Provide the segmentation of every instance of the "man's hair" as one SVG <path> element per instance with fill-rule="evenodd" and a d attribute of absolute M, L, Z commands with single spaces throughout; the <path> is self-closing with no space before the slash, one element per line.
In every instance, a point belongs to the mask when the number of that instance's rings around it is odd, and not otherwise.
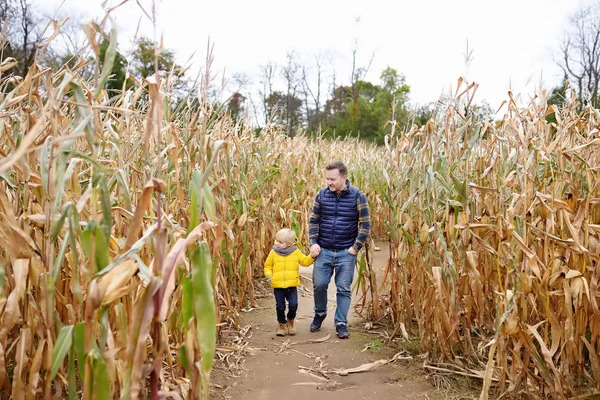
<path fill-rule="evenodd" d="M 348 174 L 348 170 L 344 163 L 340 161 L 336 161 L 329 163 L 325 168 L 327 171 L 337 169 L 339 172 L 341 176 L 347 176 Z"/>
<path fill-rule="evenodd" d="M 284 228 L 277 232 L 275 238 L 277 241 L 289 244 L 294 244 L 296 241 L 296 234 L 293 230 L 286 228 Z"/>

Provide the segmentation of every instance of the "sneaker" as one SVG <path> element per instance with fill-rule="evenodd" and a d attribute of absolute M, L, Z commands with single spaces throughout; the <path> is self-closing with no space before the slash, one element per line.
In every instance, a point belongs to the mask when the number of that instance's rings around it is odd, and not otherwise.
<path fill-rule="evenodd" d="M 294 325 L 294 319 L 288 319 L 287 322 L 287 330 L 289 335 L 294 335 L 297 333 L 296 329 Z"/>
<path fill-rule="evenodd" d="M 337 336 L 341 339 L 346 339 L 350 337 L 349 331 L 348 330 L 346 324 L 338 324 L 340 325 L 336 325 L 336 330 Z"/>
<path fill-rule="evenodd" d="M 310 326 L 310 331 L 313 332 L 320 330 L 322 323 L 326 317 L 326 313 L 321 314 L 323 315 L 315 314 L 315 315 L 313 320 Z"/>
<path fill-rule="evenodd" d="M 278 327 L 278 329 L 276 333 L 277 336 L 285 336 L 286 334 L 286 324 L 282 324 L 280 323 Z"/>

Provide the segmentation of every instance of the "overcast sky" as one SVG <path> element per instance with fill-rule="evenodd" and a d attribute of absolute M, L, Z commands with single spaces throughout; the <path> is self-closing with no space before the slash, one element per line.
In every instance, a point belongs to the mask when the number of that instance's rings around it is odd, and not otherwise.
<path fill-rule="evenodd" d="M 594 0 L 418 0 L 411 1 L 355 0 L 307 0 L 299 1 L 263 0 L 196 1 L 186 0 L 164 0 L 157 3 L 159 8 L 158 36 L 163 35 L 165 46 L 175 50 L 180 64 L 184 62 L 195 52 L 195 65 L 202 65 L 209 35 L 215 46 L 215 70 L 227 69 L 227 74 L 246 71 L 258 86 L 258 66 L 270 60 L 284 64 L 286 53 L 293 50 L 309 63 L 314 54 L 327 51 L 332 55 L 338 83 L 348 83 L 351 69 L 352 49 L 356 39 L 358 44 L 358 65 L 366 65 L 374 54 L 367 80 L 378 82 L 379 74 L 387 65 L 404 74 L 411 89 L 410 98 L 413 103 L 425 103 L 436 100 L 443 92 L 455 87 L 458 78 L 467 74 L 468 79 L 481 84 L 475 100 L 488 102 L 495 108 L 506 98 L 509 87 L 527 99 L 542 83 L 548 88 L 560 82 L 562 74 L 553 61 L 552 55 L 557 53 L 571 14 Z M 113 13 L 121 34 L 120 47 L 126 49 L 138 28 L 142 34 L 152 36 L 152 26 L 135 0 L 131 0 Z M 50 13 L 63 3 L 61 13 L 86 18 L 104 16 L 100 0 L 33 0 L 34 5 Z M 467 39 L 473 58 L 467 71 L 464 58 Z M 138 0 L 150 13 L 151 0 Z M 117 5 L 120 0 L 107 0 L 109 4 Z"/>

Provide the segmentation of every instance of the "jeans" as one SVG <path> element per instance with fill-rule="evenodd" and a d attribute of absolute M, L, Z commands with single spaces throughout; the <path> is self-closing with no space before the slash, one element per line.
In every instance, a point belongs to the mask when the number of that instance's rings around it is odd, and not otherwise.
<path fill-rule="evenodd" d="M 288 310 L 287 319 L 295 319 L 297 311 L 298 305 L 298 296 L 297 287 L 290 287 L 288 288 L 275 288 L 274 291 L 276 302 L 277 319 L 279 323 L 284 324 L 287 322 L 285 314 L 286 304 L 286 299 L 288 303 Z"/>
<path fill-rule="evenodd" d="M 337 305 L 334 318 L 334 325 L 347 324 L 347 317 L 351 302 L 351 286 L 353 279 L 356 260 L 356 256 L 349 253 L 347 249 L 335 250 L 330 250 L 322 248 L 319 256 L 315 259 L 313 271 L 314 309 L 315 313 L 322 314 L 327 312 L 327 292 L 330 280 L 335 271 L 335 282 L 337 291 L 336 296 L 336 301 Z"/>

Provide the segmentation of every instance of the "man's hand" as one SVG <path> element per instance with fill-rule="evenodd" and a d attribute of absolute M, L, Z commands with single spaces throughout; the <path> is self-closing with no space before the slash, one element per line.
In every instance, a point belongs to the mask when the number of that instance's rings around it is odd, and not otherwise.
<path fill-rule="evenodd" d="M 357 255 L 358 252 L 357 251 L 354 247 L 352 247 L 348 249 L 348 252 L 353 255 Z"/>
<path fill-rule="evenodd" d="M 312 258 L 316 258 L 320 254 L 321 250 L 320 246 L 318 244 L 314 244 L 310 246 L 310 255 Z"/>

